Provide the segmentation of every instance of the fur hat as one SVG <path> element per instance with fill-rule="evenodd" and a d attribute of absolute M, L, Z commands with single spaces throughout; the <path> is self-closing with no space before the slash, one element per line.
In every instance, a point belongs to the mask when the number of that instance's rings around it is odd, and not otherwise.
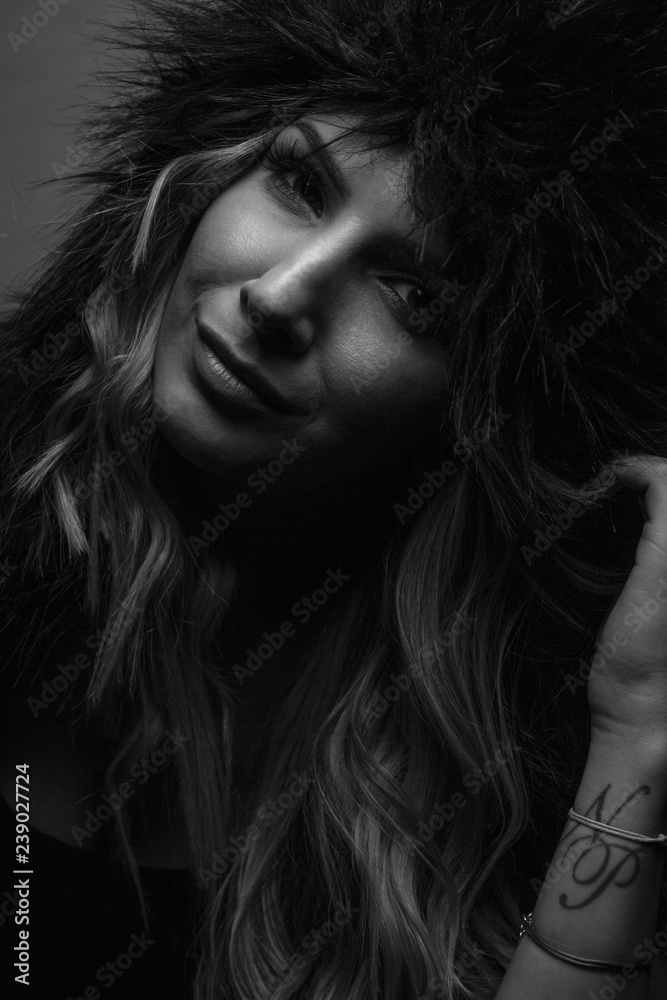
<path fill-rule="evenodd" d="M 384 4 L 346 0 L 140 0 L 140 21 L 122 29 L 122 43 L 142 55 L 134 73 L 123 69 L 110 104 L 93 118 L 89 134 L 101 153 L 98 163 L 83 179 L 96 185 L 96 199 L 79 219 L 65 252 L 71 264 L 63 285 L 62 252 L 31 304 L 45 313 L 41 326 L 70 320 L 74 301 L 81 301 L 106 274 L 127 269 L 138 220 L 160 171 L 172 160 L 214 147 L 225 149 L 329 102 L 357 116 L 373 142 L 397 143 L 412 149 L 410 196 L 419 219 L 444 230 L 452 250 L 444 268 L 465 290 L 442 318 L 439 329 L 451 347 L 448 425 L 453 438 L 465 438 L 488 411 L 511 413 L 511 433 L 473 456 L 492 502 L 509 491 L 492 489 L 494 476 L 512 484 L 515 504 L 496 510 L 502 528 L 515 532 L 531 505 L 548 519 L 576 498 L 572 485 L 586 483 L 615 449 L 663 451 L 667 408 L 667 356 L 663 329 L 667 182 L 664 167 L 667 11 L 661 0 L 565 0 L 559 5 L 552 0 L 388 0 Z"/>

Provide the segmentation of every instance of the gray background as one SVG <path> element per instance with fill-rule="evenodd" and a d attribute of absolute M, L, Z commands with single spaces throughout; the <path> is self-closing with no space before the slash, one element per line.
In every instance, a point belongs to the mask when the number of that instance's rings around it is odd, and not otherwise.
<path fill-rule="evenodd" d="M 2 155 L 0 162 L 0 291 L 3 301 L 8 290 L 24 283 L 50 243 L 54 241 L 56 224 L 66 218 L 76 204 L 75 196 L 66 193 L 64 180 L 36 189 L 30 187 L 31 182 L 56 177 L 52 163 L 60 163 L 66 168 L 67 146 L 76 147 L 75 127 L 87 104 L 102 94 L 92 78 L 96 70 L 109 65 L 112 60 L 104 45 L 94 39 L 96 19 L 117 23 L 132 16 L 131 0 L 70 0 L 60 7 L 59 0 L 43 0 L 51 10 L 58 4 L 58 10 L 29 40 L 15 51 L 8 36 L 12 32 L 20 36 L 25 24 L 23 17 L 31 21 L 36 12 L 44 13 L 36 0 L 2 0 L 0 7 L 0 129 Z"/>

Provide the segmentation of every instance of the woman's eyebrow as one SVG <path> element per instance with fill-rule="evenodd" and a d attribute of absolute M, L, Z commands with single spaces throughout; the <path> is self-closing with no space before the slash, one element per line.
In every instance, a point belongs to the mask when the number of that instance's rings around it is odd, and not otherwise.
<path fill-rule="evenodd" d="M 430 271 L 437 271 L 443 267 L 443 256 L 426 249 L 427 231 L 423 231 L 414 236 L 389 231 L 382 236 L 382 246 L 384 253 L 395 257 L 406 266 L 425 266 Z M 311 147 L 310 152 L 316 159 L 341 198 L 350 198 L 352 193 L 336 161 L 329 148 L 335 139 L 325 142 L 321 134 L 313 124 L 303 119 L 294 123 L 294 127 L 301 131 Z"/>
<path fill-rule="evenodd" d="M 341 198 L 351 198 L 351 191 L 336 161 L 328 148 L 335 139 L 325 142 L 322 136 L 315 126 L 309 122 L 302 120 L 294 123 L 294 127 L 300 130 L 308 141 L 311 147 L 310 151 L 324 170 L 328 178 Z"/>

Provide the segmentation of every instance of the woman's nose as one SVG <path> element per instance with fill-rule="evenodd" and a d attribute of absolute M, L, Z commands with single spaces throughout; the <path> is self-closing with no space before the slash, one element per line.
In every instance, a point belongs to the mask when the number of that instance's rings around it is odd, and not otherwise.
<path fill-rule="evenodd" d="M 293 298 L 290 302 L 274 294 L 272 289 L 261 278 L 248 280 L 240 288 L 240 303 L 242 312 L 248 324 L 248 335 L 252 331 L 265 346 L 291 353 L 303 353 L 308 350 L 314 338 L 314 322 L 310 315 Z"/>
<path fill-rule="evenodd" d="M 335 283 L 341 280 L 340 255 L 332 246 L 310 246 L 265 271 L 261 277 L 244 282 L 240 289 L 240 305 L 247 322 L 265 346 L 293 353 L 303 353 L 309 349 L 317 332 L 327 323 L 327 318 L 336 301 Z"/>

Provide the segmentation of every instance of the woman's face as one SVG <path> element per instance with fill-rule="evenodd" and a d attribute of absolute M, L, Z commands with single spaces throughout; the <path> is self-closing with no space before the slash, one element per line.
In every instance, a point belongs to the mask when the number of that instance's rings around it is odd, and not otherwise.
<path fill-rule="evenodd" d="M 261 160 L 218 195 L 202 216 L 178 271 L 162 317 L 154 368 L 154 392 L 169 414 L 159 427 L 176 450 L 197 467 L 233 479 L 243 479 L 290 449 L 290 486 L 333 484 L 408 463 L 437 434 L 444 397 L 444 348 L 423 330 L 424 306 L 437 294 L 427 264 L 417 264 L 420 245 L 436 262 L 446 255 L 441 238 L 414 229 L 412 213 L 404 203 L 402 184 L 408 155 L 394 151 L 361 152 L 339 137 L 351 120 L 332 114 L 317 115 L 283 129 L 273 148 L 283 164 Z M 310 157 L 312 128 L 323 140 L 340 139 L 317 156 Z"/>

